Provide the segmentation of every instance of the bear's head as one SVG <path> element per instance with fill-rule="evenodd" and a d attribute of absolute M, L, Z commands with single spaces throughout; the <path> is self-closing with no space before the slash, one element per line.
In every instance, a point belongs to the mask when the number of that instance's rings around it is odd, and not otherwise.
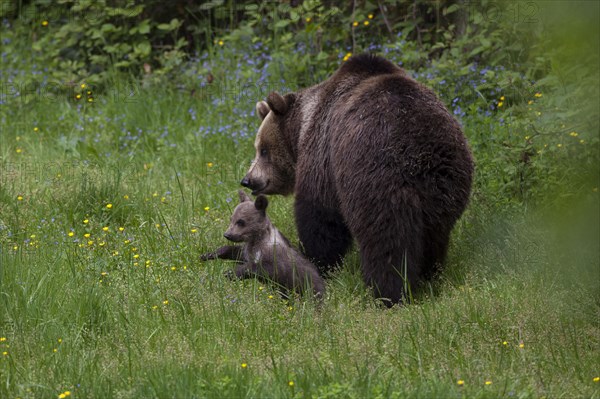
<path fill-rule="evenodd" d="M 295 167 L 296 161 L 292 145 L 292 129 L 298 128 L 291 119 L 291 109 L 295 100 L 294 93 L 283 96 L 274 92 L 268 96 L 267 101 L 261 101 L 256 104 L 256 113 L 262 121 L 257 133 L 254 144 L 256 153 L 250 168 L 245 177 L 241 180 L 241 185 L 251 189 L 253 195 L 264 194 L 278 194 L 285 195 L 293 193 L 295 182 Z"/>
<path fill-rule="evenodd" d="M 244 191 L 239 190 L 239 194 L 240 202 L 233 212 L 228 229 L 224 234 L 225 238 L 233 242 L 254 242 L 259 241 L 268 230 L 270 222 L 266 215 L 266 209 L 268 205 L 268 199 L 263 195 L 259 195 L 254 203 Z"/>

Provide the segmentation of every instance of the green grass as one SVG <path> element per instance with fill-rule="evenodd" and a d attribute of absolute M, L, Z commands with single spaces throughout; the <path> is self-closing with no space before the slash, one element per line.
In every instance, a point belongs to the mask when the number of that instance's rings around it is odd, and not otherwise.
<path fill-rule="evenodd" d="M 377 305 L 361 280 L 356 250 L 347 256 L 344 267 L 328 278 L 328 294 L 321 309 L 306 300 L 282 301 L 270 286 L 254 281 L 229 281 L 223 274 L 232 264 L 221 260 L 200 264 L 198 255 L 226 243 L 222 236 L 237 198 L 238 183 L 253 155 L 252 138 L 233 140 L 230 132 L 255 130 L 258 120 L 238 116 L 229 105 L 218 106 L 166 88 L 160 92 L 141 90 L 132 103 L 103 98 L 79 108 L 71 102 L 35 101 L 1 108 L 3 129 L 0 139 L 0 335 L 0 398 L 54 398 L 68 390 L 73 398 L 310 397 L 372 398 L 439 397 L 495 398 L 500 397 L 600 397 L 600 365 L 598 237 L 597 195 L 586 185 L 587 198 L 562 221 L 551 212 L 563 213 L 564 207 L 534 212 L 489 202 L 492 188 L 478 175 L 473 203 L 455 229 L 446 271 L 408 306 L 386 310 Z M 296 243 L 291 198 L 272 197 L 269 213 L 275 224 Z M 229 123 L 231 131 L 208 135 L 196 135 L 199 125 L 213 129 Z M 482 169 L 499 145 L 475 154 Z M 483 145 L 476 136 L 470 136 L 474 149 Z M 190 106 L 196 110 L 197 120 L 190 117 Z"/>

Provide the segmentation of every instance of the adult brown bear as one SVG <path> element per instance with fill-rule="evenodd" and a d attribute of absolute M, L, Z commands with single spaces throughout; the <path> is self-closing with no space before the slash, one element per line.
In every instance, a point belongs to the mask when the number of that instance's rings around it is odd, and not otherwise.
<path fill-rule="evenodd" d="M 253 194 L 295 194 L 295 215 L 299 237 L 306 255 L 317 263 L 321 272 L 326 272 L 345 255 L 354 237 L 359 247 L 364 281 L 373 287 L 377 296 L 391 303 L 403 301 L 407 286 L 414 287 L 433 274 L 445 256 L 451 230 L 468 203 L 472 182 L 473 160 L 461 127 L 433 92 L 406 75 L 401 68 L 382 58 L 371 55 L 359 55 L 349 59 L 327 81 L 285 96 L 272 92 L 265 101 L 257 103 L 257 112 L 262 121 L 255 140 L 256 158 L 241 184 L 253 190 Z"/>

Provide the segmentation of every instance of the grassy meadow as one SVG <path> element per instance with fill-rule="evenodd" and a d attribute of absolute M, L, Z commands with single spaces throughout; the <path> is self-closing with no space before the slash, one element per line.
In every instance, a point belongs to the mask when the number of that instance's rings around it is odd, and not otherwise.
<path fill-rule="evenodd" d="M 576 125 L 564 113 L 577 103 L 556 104 L 563 92 L 535 86 L 519 103 L 510 104 L 510 90 L 495 93 L 492 112 L 482 112 L 446 97 L 447 104 L 461 120 L 476 160 L 477 172 L 471 205 L 454 229 L 446 267 L 441 275 L 405 306 L 383 309 L 362 282 L 356 248 L 347 256 L 342 267 L 327 278 L 327 295 L 321 307 L 306 299 L 281 300 L 273 286 L 253 280 L 231 281 L 224 274 L 234 265 L 227 261 L 199 262 L 199 255 L 227 243 L 222 235 L 237 201 L 238 186 L 254 154 L 253 136 L 259 124 L 253 104 L 266 95 L 265 86 L 241 86 L 243 51 L 218 44 L 205 61 L 233 79 L 218 80 L 196 91 L 175 84 L 151 85 L 117 74 L 100 88 L 81 81 L 65 95 L 49 90 L 24 90 L 5 84 L 0 111 L 0 398 L 577 398 L 600 398 L 600 300 L 597 115 Z M 291 198 L 271 197 L 268 213 L 275 225 L 297 245 Z M 44 72 L 26 48 L 21 59 L 2 58 L 3 79 Z M 559 125 L 557 134 L 544 134 L 547 125 Z M 485 76 L 480 65 L 473 75 Z M 519 162 L 525 156 L 536 160 Z"/>

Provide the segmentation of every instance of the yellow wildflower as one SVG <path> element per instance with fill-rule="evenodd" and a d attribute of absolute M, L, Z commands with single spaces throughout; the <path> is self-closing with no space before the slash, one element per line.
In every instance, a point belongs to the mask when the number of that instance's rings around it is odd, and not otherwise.
<path fill-rule="evenodd" d="M 538 92 L 533 95 L 537 98 L 538 98 L 542 97 L 542 93 L 541 93 Z"/>
<path fill-rule="evenodd" d="M 45 20 L 41 22 L 41 24 L 43 27 L 47 27 L 49 24 L 50 23 L 46 20 Z"/>
<path fill-rule="evenodd" d="M 464 385 L 464 380 L 458 380 L 457 383 L 457 385 L 462 386 Z"/>
<path fill-rule="evenodd" d="M 106 206 L 107 209 L 110 209 L 114 206 L 110 203 L 108 203 Z"/>
<path fill-rule="evenodd" d="M 367 19 L 365 22 L 364 20 L 364 25 L 367 26 L 369 25 L 369 21 Z"/>
<path fill-rule="evenodd" d="M 241 367 L 245 369 L 246 367 L 247 369 L 247 364 L 246 363 L 242 363 L 241 366 Z"/>
<path fill-rule="evenodd" d="M 295 382 L 290 380 L 288 383 L 289 386 L 292 387 L 296 384 L 293 383 Z"/>
<path fill-rule="evenodd" d="M 578 133 L 574 131 L 568 134 L 572 137 L 577 137 L 578 135 Z"/>
<path fill-rule="evenodd" d="M 204 211 L 207 211 L 207 213 L 210 209 L 210 207 L 206 206 L 205 208 L 204 206 Z"/>
<path fill-rule="evenodd" d="M 69 231 L 71 232 L 67 232 L 69 233 L 67 234 L 69 237 L 73 237 L 74 236 L 74 232 L 73 231 Z"/>
<path fill-rule="evenodd" d="M 311 22 L 311 18 L 309 17 L 308 17 L 304 20 L 308 23 Z"/>
<path fill-rule="evenodd" d="M 499 101 L 501 102 L 498 102 L 497 106 L 499 107 L 499 108 L 503 106 L 503 101 Z"/>
<path fill-rule="evenodd" d="M 368 17 L 369 19 L 373 19 L 374 15 L 373 17 L 373 14 L 369 14 Z"/>
<path fill-rule="evenodd" d="M 488 380 L 486 382 L 485 380 L 485 385 L 491 385 L 492 383 L 492 381 Z"/>
<path fill-rule="evenodd" d="M 22 201 L 23 200 L 23 196 L 19 195 L 18 194 L 17 199 L 18 201 Z"/>
<path fill-rule="evenodd" d="M 109 227 L 107 226 L 103 227 L 102 230 L 106 232 L 109 231 Z"/>
<path fill-rule="evenodd" d="M 33 128 L 34 132 L 38 132 L 39 130 L 39 129 L 37 126 Z"/>
<path fill-rule="evenodd" d="M 355 27 L 356 27 L 360 24 L 356 21 L 354 21 L 352 25 Z"/>
<path fill-rule="evenodd" d="M 223 46 L 224 45 L 224 41 L 223 40 L 219 40 L 218 43 L 219 46 Z"/>

